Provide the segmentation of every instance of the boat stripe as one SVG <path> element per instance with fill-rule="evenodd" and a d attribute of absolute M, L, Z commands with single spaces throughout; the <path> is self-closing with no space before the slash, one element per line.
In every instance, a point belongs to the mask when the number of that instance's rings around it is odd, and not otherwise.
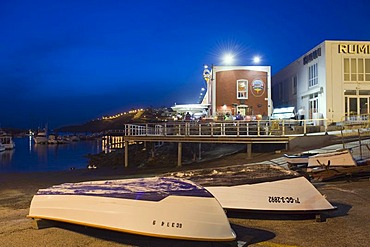
<path fill-rule="evenodd" d="M 159 201 L 171 195 L 178 196 L 210 197 L 214 196 L 202 187 L 190 181 L 174 178 L 163 178 L 155 177 L 153 178 L 131 179 L 103 181 L 98 181 L 75 183 L 67 183 L 50 187 L 46 189 L 40 189 L 37 193 L 37 195 L 72 195 L 95 196 L 140 200 L 151 201 Z"/>

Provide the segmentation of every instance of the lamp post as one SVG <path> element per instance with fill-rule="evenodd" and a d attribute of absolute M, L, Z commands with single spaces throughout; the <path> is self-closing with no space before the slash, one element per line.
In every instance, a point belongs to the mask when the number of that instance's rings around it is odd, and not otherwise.
<path fill-rule="evenodd" d="M 212 86 L 211 86 L 213 79 L 213 65 L 212 63 L 210 70 L 208 65 L 204 65 L 203 76 L 203 77 L 205 81 L 205 86 L 207 86 L 203 89 L 206 91 L 204 96 L 205 102 L 211 106 L 207 111 L 207 115 L 209 116 L 210 112 L 209 112 L 210 110 L 212 115 Z"/>

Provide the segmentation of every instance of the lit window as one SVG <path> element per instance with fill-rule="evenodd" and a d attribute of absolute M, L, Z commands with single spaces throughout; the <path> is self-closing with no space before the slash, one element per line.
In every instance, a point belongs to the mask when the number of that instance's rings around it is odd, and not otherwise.
<path fill-rule="evenodd" d="M 344 60 L 344 81 L 350 81 L 349 78 L 350 73 L 349 60 L 350 59 L 346 58 Z"/>
<path fill-rule="evenodd" d="M 370 81 L 370 59 L 356 58 L 344 58 L 343 62 L 344 66 L 343 70 L 344 74 L 343 73 L 344 78 L 343 78 L 345 82 L 357 82 Z"/>
<path fill-rule="evenodd" d="M 248 99 L 248 80 L 237 80 L 237 99 Z"/>
<path fill-rule="evenodd" d="M 365 59 L 365 81 L 370 81 L 370 59 Z"/>

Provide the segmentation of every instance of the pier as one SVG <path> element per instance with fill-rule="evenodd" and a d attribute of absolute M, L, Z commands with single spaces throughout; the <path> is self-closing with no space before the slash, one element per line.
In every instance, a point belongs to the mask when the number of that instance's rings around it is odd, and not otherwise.
<path fill-rule="evenodd" d="M 124 133 L 125 161 L 125 167 L 129 167 L 129 142 L 168 142 L 177 143 L 178 148 L 177 157 L 177 166 L 182 166 L 182 143 L 214 143 L 245 144 L 248 158 L 252 158 L 252 144 L 284 144 L 286 149 L 289 149 L 289 143 L 292 137 L 287 134 L 292 128 L 292 124 L 288 125 L 284 123 L 282 125 L 260 120 L 255 122 L 247 121 L 193 122 L 154 123 L 138 124 L 126 124 Z M 301 126 L 303 131 L 303 126 Z"/>

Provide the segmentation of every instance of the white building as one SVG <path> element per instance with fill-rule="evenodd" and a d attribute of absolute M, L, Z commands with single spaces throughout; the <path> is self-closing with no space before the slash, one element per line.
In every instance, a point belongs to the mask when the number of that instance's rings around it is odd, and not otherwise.
<path fill-rule="evenodd" d="M 370 112 L 370 41 L 324 41 L 290 64 L 272 77 L 272 96 L 274 107 L 295 106 L 297 110 L 303 107 L 306 119 L 317 118 L 325 118 L 332 122 L 339 122 L 344 120 L 367 119 Z"/>

